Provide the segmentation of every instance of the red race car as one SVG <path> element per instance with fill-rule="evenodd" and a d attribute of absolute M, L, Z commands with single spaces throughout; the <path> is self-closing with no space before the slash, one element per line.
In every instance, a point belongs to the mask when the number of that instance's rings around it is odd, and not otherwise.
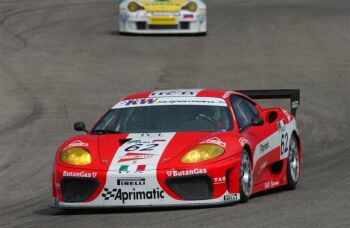
<path fill-rule="evenodd" d="M 84 122 L 75 123 L 74 128 L 78 131 L 85 131 L 86 134 L 73 137 L 62 144 L 57 151 L 53 169 L 52 184 L 54 204 L 60 208 L 109 207 L 205 205 L 230 203 L 238 201 L 246 202 L 252 194 L 269 189 L 284 186 L 293 190 L 297 184 L 300 173 L 301 145 L 295 117 L 296 111 L 300 104 L 299 90 L 261 90 L 229 91 L 190 89 L 181 90 L 162 90 L 131 95 L 122 100 L 109 109 L 90 131 L 86 131 Z M 263 108 L 252 99 L 280 99 L 288 97 L 291 101 L 291 113 L 281 108 Z"/>

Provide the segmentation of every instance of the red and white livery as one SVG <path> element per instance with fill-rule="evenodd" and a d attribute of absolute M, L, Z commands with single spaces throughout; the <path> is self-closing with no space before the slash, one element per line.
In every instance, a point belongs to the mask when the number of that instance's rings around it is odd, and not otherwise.
<path fill-rule="evenodd" d="M 181 90 L 165 90 L 133 94 L 113 105 L 102 117 L 91 130 L 87 131 L 83 122 L 74 123 L 75 130 L 86 131 L 86 134 L 70 138 L 58 148 L 53 169 L 52 182 L 54 205 L 60 208 L 119 207 L 152 206 L 209 205 L 237 202 L 246 202 L 252 194 L 281 186 L 291 189 L 295 188 L 300 174 L 301 146 L 295 115 L 300 103 L 299 90 L 262 90 L 228 91 L 197 89 L 185 89 Z M 273 99 L 287 98 L 291 99 L 291 113 L 279 107 L 273 108 L 263 108 L 252 99 Z"/>

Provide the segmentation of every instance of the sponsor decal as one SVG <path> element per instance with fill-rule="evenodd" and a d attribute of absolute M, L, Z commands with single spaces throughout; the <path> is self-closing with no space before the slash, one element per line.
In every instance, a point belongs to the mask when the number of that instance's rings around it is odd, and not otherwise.
<path fill-rule="evenodd" d="M 282 120 L 278 122 L 277 121 L 277 126 L 279 130 L 280 133 L 282 133 L 286 131 L 286 125 L 285 127 L 286 123 L 284 122 L 286 122 L 284 118 L 283 120 Z"/>
<path fill-rule="evenodd" d="M 69 148 L 76 147 L 88 147 L 88 143 L 85 143 L 79 140 L 77 140 L 73 142 L 66 146 L 63 150 L 65 150 Z"/>
<path fill-rule="evenodd" d="M 239 200 L 240 196 L 238 193 L 234 193 L 236 194 L 225 195 L 224 197 L 224 201 L 234 201 Z"/>
<path fill-rule="evenodd" d="M 221 176 L 223 177 L 214 177 L 213 180 L 214 184 L 221 184 L 226 183 L 226 176 Z"/>
<path fill-rule="evenodd" d="M 63 176 L 66 177 L 75 177 L 90 178 L 92 177 L 93 178 L 97 177 L 97 172 L 87 172 L 83 171 L 79 172 L 75 172 L 63 171 Z"/>
<path fill-rule="evenodd" d="M 179 171 L 175 170 L 167 171 L 166 173 L 168 177 L 173 177 L 188 176 L 192 175 L 205 174 L 207 173 L 207 169 L 206 168 L 200 169 L 202 168 L 194 168 L 196 169 L 188 170 L 183 170 Z"/>
<path fill-rule="evenodd" d="M 142 99 L 136 99 L 124 101 L 126 102 L 125 105 L 126 106 L 141 105 L 147 104 L 151 104 L 155 103 L 158 99 L 154 98 L 146 98 Z"/>
<path fill-rule="evenodd" d="M 118 179 L 117 180 L 117 185 L 120 186 L 138 186 L 145 185 L 145 178 L 120 178 Z"/>
<path fill-rule="evenodd" d="M 226 143 L 221 141 L 219 138 L 215 137 L 208 139 L 200 143 L 201 144 L 209 144 L 207 143 L 211 144 L 215 144 L 225 148 L 226 147 Z"/>
<path fill-rule="evenodd" d="M 265 189 L 270 188 L 270 182 L 266 182 L 265 181 L 264 186 Z"/>
<path fill-rule="evenodd" d="M 269 181 L 264 183 L 264 187 L 265 189 L 270 188 L 271 188 L 275 187 L 279 185 L 279 181 Z"/>
<path fill-rule="evenodd" d="M 141 172 L 145 171 L 146 165 L 138 165 L 136 171 L 137 172 L 143 173 Z"/>
<path fill-rule="evenodd" d="M 149 96 L 152 97 L 173 97 L 190 96 L 195 96 L 202 90 L 198 89 L 189 89 L 185 90 L 163 90 L 155 91 Z M 185 14 L 184 17 L 184 19 L 186 15 L 188 19 L 189 18 L 193 18 L 193 16 L 192 14 Z M 192 17 L 190 17 L 191 15 Z"/>
<path fill-rule="evenodd" d="M 130 165 L 121 165 L 118 170 L 119 173 L 124 173 L 122 172 L 128 173 L 132 172 L 137 173 L 143 173 L 145 171 L 146 167 L 145 163 L 140 165 L 136 165 L 138 166 L 132 165 L 130 168 Z"/>
<path fill-rule="evenodd" d="M 183 17 L 185 19 L 192 19 L 195 17 L 191 14 L 184 14 Z"/>
<path fill-rule="evenodd" d="M 269 146 L 269 142 L 267 141 L 265 142 L 260 144 L 259 148 L 260 150 L 260 154 L 265 154 L 265 153 L 270 147 Z"/>
<path fill-rule="evenodd" d="M 243 147 L 250 142 L 244 137 L 241 137 L 239 140 L 239 142 L 241 145 Z"/>
<path fill-rule="evenodd" d="M 128 169 L 129 169 L 129 165 L 122 165 L 121 167 L 120 165 L 119 172 L 129 172 Z"/>
<path fill-rule="evenodd" d="M 171 99 L 163 99 L 158 101 L 157 104 L 162 105 L 172 105 L 170 104 L 177 105 L 206 105 L 223 106 L 227 106 L 226 102 L 223 99 L 219 98 L 212 98 L 199 97 L 195 97 L 191 98 L 183 98 L 179 99 L 175 98 Z"/>
<path fill-rule="evenodd" d="M 126 144 L 135 144 L 143 142 L 140 140 L 129 140 L 131 141 L 127 141 Z"/>
<path fill-rule="evenodd" d="M 271 187 L 275 187 L 275 186 L 279 185 L 279 181 L 271 181 Z"/>
<path fill-rule="evenodd" d="M 151 190 L 147 191 L 138 191 L 134 188 L 130 191 L 123 191 L 122 189 L 116 188 L 111 189 L 107 188 L 104 188 L 103 192 L 101 196 L 102 196 L 104 200 L 121 200 L 124 205 L 125 201 L 133 200 L 131 201 L 140 200 L 146 200 L 163 199 L 164 197 L 164 191 L 157 187 Z"/>
<path fill-rule="evenodd" d="M 112 109 L 121 108 L 135 107 L 150 106 L 173 105 L 199 105 L 220 106 L 227 107 L 227 104 L 225 100 L 221 98 L 207 97 L 193 97 L 185 96 L 183 97 L 176 96 L 172 97 L 168 97 L 150 98 L 135 99 L 127 100 L 123 100 L 117 103 Z"/>
<path fill-rule="evenodd" d="M 139 140 L 131 140 L 126 142 L 126 144 L 149 144 L 159 142 L 166 142 L 166 139 L 162 139 L 146 140 L 141 140 L 137 139 Z"/>
<path fill-rule="evenodd" d="M 163 134 L 161 133 L 143 133 L 139 136 L 142 137 L 153 137 L 151 138 L 156 137 L 163 137 Z"/>
<path fill-rule="evenodd" d="M 119 163 L 130 161 L 134 161 L 146 159 L 152 158 L 154 155 L 155 154 L 143 153 L 127 153 L 119 159 L 118 162 Z"/>

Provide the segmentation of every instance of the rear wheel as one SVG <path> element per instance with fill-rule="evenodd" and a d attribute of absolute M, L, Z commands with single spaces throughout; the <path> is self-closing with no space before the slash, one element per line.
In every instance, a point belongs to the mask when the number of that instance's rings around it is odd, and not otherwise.
<path fill-rule="evenodd" d="M 286 188 L 291 190 L 295 188 L 298 182 L 299 174 L 299 152 L 297 140 L 295 136 L 293 135 L 291 138 L 290 142 L 290 146 L 289 151 L 287 163 L 287 176 L 288 184 L 287 182 Z"/>
<path fill-rule="evenodd" d="M 248 201 L 250 197 L 252 190 L 252 171 L 251 160 L 248 152 L 244 149 L 242 153 L 241 163 L 240 170 L 240 202 L 244 203 Z"/>

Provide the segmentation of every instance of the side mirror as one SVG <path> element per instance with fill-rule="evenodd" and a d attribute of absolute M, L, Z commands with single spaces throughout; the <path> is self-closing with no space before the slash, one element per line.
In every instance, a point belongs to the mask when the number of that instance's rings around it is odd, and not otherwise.
<path fill-rule="evenodd" d="M 85 123 L 83 122 L 77 122 L 75 123 L 74 124 L 74 130 L 77 131 L 81 131 L 88 132 L 85 127 Z"/>
<path fill-rule="evenodd" d="M 264 124 L 264 120 L 260 117 L 255 117 L 257 118 L 253 118 L 251 122 L 252 126 L 262 126 Z"/>

